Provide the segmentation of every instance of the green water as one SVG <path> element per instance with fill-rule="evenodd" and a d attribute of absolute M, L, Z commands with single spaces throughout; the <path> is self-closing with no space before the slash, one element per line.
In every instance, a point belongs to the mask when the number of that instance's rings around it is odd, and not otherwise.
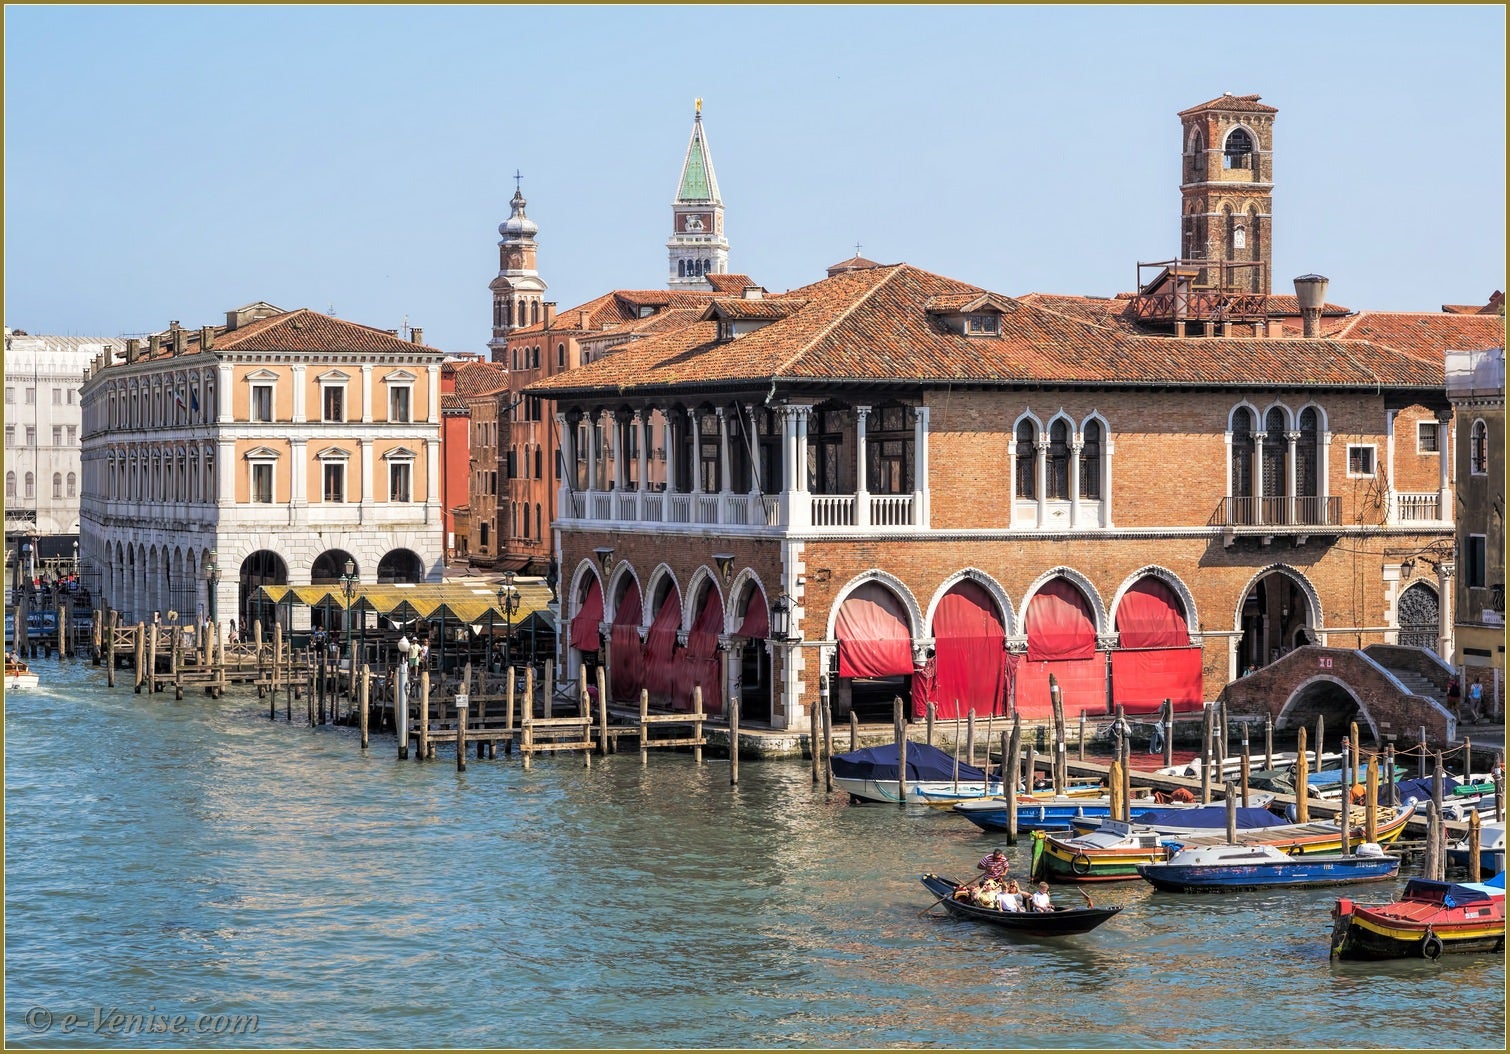
<path fill-rule="evenodd" d="M 745 763 L 733 788 L 727 762 L 662 753 L 641 768 L 636 751 L 599 760 L 473 761 L 460 775 L 450 754 L 428 763 L 397 762 L 392 738 L 377 737 L 364 755 L 353 730 L 272 723 L 252 691 L 177 701 L 105 688 L 103 669 L 39 660 L 44 689 L 6 697 L 6 1041 L 17 1046 L 959 1047 L 1504 1047 L 1504 957 L 1445 957 L 1438 963 L 1331 964 L 1328 955 L 1332 890 L 1193 898 L 1154 893 L 1140 882 L 1092 889 L 1092 897 L 1127 909 L 1092 935 L 1027 941 L 919 911 L 931 900 L 916 879 L 924 871 L 963 875 L 999 840 L 946 813 L 854 805 L 813 785 L 805 763 Z M 1368 887 L 1357 900 L 1390 900 L 1401 882 Z M 1026 845 L 1011 849 L 1022 872 Z"/>

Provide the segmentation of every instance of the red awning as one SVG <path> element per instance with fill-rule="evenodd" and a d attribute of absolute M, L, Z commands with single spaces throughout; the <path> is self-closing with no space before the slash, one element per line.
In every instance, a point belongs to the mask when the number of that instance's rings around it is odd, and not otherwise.
<path fill-rule="evenodd" d="M 769 638 L 769 619 L 768 606 L 763 592 L 758 589 L 751 589 L 743 620 L 736 635 L 752 640 L 763 640 Z"/>
<path fill-rule="evenodd" d="M 931 676 L 928 680 L 928 701 L 935 703 L 935 716 L 946 719 L 965 717 L 972 710 L 979 716 L 1003 714 L 1003 683 L 1005 668 L 1004 623 L 987 591 L 975 581 L 963 581 L 942 597 L 934 614 L 932 626 L 936 647 Z"/>
<path fill-rule="evenodd" d="M 587 594 L 577 614 L 571 621 L 571 646 L 580 650 L 594 652 L 599 649 L 599 626 L 603 618 L 603 597 L 601 583 L 594 577 L 590 583 Z"/>
<path fill-rule="evenodd" d="M 1187 621 L 1180 599 L 1169 585 L 1153 576 L 1140 579 L 1126 592 L 1118 605 L 1116 620 L 1120 647 L 1125 648 L 1162 648 L 1189 647 L 1190 641 Z"/>
<path fill-rule="evenodd" d="M 722 713 L 720 665 L 717 648 L 718 637 L 723 625 L 723 611 L 722 602 L 716 590 L 709 587 L 705 592 L 697 618 L 689 631 L 682 662 L 678 663 L 678 697 L 686 700 L 687 709 L 691 709 L 691 698 L 694 687 L 701 685 L 703 706 L 706 713 Z"/>
<path fill-rule="evenodd" d="M 644 685 L 644 662 L 643 647 L 638 630 L 641 608 L 641 597 L 637 584 L 631 582 L 616 609 L 610 637 L 610 653 L 611 699 L 621 703 L 637 703 L 639 694 Z"/>
<path fill-rule="evenodd" d="M 1122 705 L 1127 714 L 1147 714 L 1158 712 L 1164 699 L 1170 699 L 1176 711 L 1199 710 L 1203 703 L 1202 648 L 1190 646 L 1190 635 L 1183 602 L 1168 584 L 1150 575 L 1133 584 L 1119 603 L 1116 618 L 1120 649 L 1112 654 L 1111 666 L 1113 703 Z"/>
<path fill-rule="evenodd" d="M 1030 600 L 1025 622 L 1028 644 L 1027 657 L 1029 661 L 1083 659 L 1091 657 L 1096 651 L 1096 630 L 1089 603 L 1079 588 L 1065 578 L 1055 578 L 1044 585 Z"/>
<path fill-rule="evenodd" d="M 645 645 L 645 684 L 652 702 L 675 706 L 678 701 L 675 669 L 676 635 L 681 619 L 681 605 L 679 595 L 673 590 L 668 592 L 647 633 Z"/>
<path fill-rule="evenodd" d="M 1060 687 L 1063 706 L 1067 718 L 1074 718 L 1083 713 L 1100 715 L 1106 713 L 1106 654 L 1094 652 L 1089 658 L 1048 661 L 1024 661 L 1019 665 L 1016 680 L 1016 711 L 1024 718 L 1044 718 L 1052 715 L 1052 702 L 1048 678 L 1052 673 Z"/>
<path fill-rule="evenodd" d="M 839 673 L 841 677 L 881 677 L 912 674 L 914 670 L 910 636 L 900 601 L 887 588 L 875 583 L 867 583 L 854 591 L 842 604 L 836 622 L 836 636 L 839 643 Z"/>

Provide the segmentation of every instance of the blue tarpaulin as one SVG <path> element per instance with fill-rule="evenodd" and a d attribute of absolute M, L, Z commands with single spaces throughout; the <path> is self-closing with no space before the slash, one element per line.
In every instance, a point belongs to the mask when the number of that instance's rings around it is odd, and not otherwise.
<path fill-rule="evenodd" d="M 886 782 L 898 780 L 899 749 L 897 744 L 893 743 L 833 756 L 831 760 L 832 771 L 836 777 Z M 935 747 L 909 741 L 907 745 L 907 778 L 909 782 L 955 780 L 955 760 L 953 756 Z M 960 761 L 958 765 L 958 779 L 962 781 L 980 781 L 987 778 L 984 770 Z"/>
<path fill-rule="evenodd" d="M 1216 829 L 1225 828 L 1227 811 L 1225 804 L 1213 804 L 1191 809 L 1169 809 L 1147 814 L 1137 819 L 1139 824 L 1151 826 L 1211 828 Z M 1265 808 L 1239 807 L 1236 811 L 1236 825 L 1238 829 L 1251 829 L 1271 827 L 1286 824 L 1286 820 Z"/>

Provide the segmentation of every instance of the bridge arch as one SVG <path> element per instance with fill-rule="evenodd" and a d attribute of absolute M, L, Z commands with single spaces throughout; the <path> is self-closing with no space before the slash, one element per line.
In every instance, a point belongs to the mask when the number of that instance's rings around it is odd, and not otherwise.
<path fill-rule="evenodd" d="M 1316 674 L 1296 684 L 1280 709 L 1274 723 L 1276 729 L 1289 729 L 1314 726 L 1317 717 L 1323 718 L 1328 740 L 1335 743 L 1346 734 L 1350 723 L 1357 721 L 1362 735 L 1362 726 L 1366 724 L 1370 738 L 1377 743 L 1380 737 L 1375 719 L 1356 692 L 1344 680 L 1329 674 Z"/>

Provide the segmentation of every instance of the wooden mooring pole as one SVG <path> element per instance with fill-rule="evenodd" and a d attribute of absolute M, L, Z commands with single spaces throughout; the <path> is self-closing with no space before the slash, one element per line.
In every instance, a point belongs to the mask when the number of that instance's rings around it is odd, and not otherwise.
<path fill-rule="evenodd" d="M 1307 746 L 1307 729 L 1302 725 L 1297 731 L 1297 750 L 1296 777 L 1294 788 L 1296 813 L 1295 818 L 1296 823 L 1309 823 L 1308 783 L 1309 765 Z"/>
<path fill-rule="evenodd" d="M 740 707 L 738 696 L 730 699 L 729 709 L 730 763 L 730 778 L 731 786 L 738 784 L 739 766 Z"/>
<path fill-rule="evenodd" d="M 903 703 L 900 696 L 894 696 L 893 712 L 898 748 L 899 763 L 898 780 L 898 791 L 899 805 L 905 806 L 907 791 L 907 740 L 905 732 L 905 724 L 903 716 Z"/>
<path fill-rule="evenodd" d="M 360 682 L 359 711 L 360 745 L 361 749 L 366 750 L 369 746 L 369 727 L 370 715 L 369 706 L 370 696 L 371 672 L 369 664 L 363 664 Z"/>

